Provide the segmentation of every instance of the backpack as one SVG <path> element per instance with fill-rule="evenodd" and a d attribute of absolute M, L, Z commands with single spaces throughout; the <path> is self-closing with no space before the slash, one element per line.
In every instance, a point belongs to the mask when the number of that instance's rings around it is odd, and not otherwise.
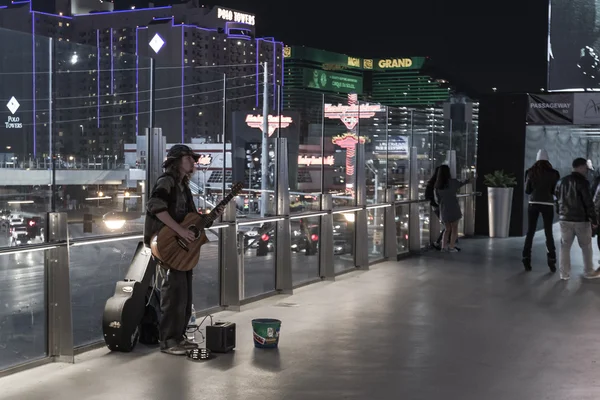
<path fill-rule="evenodd" d="M 145 307 L 144 314 L 140 323 L 140 331 L 139 342 L 146 345 L 155 345 L 159 343 L 160 339 L 159 329 L 160 313 L 160 292 L 157 288 L 149 287 L 145 302 Z"/>

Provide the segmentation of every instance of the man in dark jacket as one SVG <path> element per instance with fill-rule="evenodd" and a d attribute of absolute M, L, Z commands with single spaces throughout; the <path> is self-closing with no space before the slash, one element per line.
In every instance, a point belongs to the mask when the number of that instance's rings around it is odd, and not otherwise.
<path fill-rule="evenodd" d="M 151 238 L 165 226 L 173 230 L 179 237 L 188 242 L 195 240 L 195 234 L 186 228 L 180 225 L 188 213 L 197 212 L 189 186 L 189 178 L 195 169 L 195 164 L 199 158 L 188 145 L 177 144 L 173 146 L 169 151 L 163 166 L 165 173 L 159 177 L 151 192 L 147 205 L 147 211 L 144 232 L 144 243 L 149 246 Z M 187 351 L 199 347 L 196 343 L 188 340 L 185 334 L 192 313 L 193 281 L 193 271 L 182 271 L 161 267 L 162 280 L 160 306 L 161 310 L 160 327 L 160 347 L 162 352 L 173 355 L 185 355 Z M 218 207 L 215 212 L 219 216 L 223 211 L 222 207 Z"/>
<path fill-rule="evenodd" d="M 582 251 L 584 266 L 584 277 L 588 279 L 600 278 L 600 272 L 593 269 L 592 229 L 597 227 L 597 216 L 586 175 L 588 171 L 587 160 L 578 157 L 572 162 L 573 172 L 561 180 L 557 186 L 555 193 L 557 204 L 557 209 L 560 220 L 561 237 L 560 271 L 561 279 L 566 280 L 570 278 L 571 265 L 570 252 L 573 242 L 576 236 Z"/>

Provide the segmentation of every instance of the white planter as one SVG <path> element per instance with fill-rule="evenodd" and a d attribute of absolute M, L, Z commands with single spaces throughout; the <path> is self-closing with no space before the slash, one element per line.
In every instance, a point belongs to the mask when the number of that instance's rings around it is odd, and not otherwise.
<path fill-rule="evenodd" d="M 512 206 L 513 188 L 494 188 L 490 187 L 488 190 L 488 205 L 489 227 L 489 234 L 491 238 L 505 238 L 509 236 L 509 231 Z"/>

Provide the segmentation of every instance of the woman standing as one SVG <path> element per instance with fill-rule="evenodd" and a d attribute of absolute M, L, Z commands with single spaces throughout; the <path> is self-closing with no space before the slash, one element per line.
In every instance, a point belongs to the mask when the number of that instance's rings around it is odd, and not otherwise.
<path fill-rule="evenodd" d="M 546 238 L 547 260 L 551 272 L 556 272 L 556 250 L 552 230 L 555 212 L 554 193 L 556 185 L 560 178 L 559 174 L 548 161 L 548 155 L 546 151 L 542 149 L 537 154 L 536 161 L 530 169 L 526 171 L 526 176 L 525 193 L 529 195 L 528 218 L 528 229 L 523 250 L 523 264 L 526 271 L 532 271 L 531 260 L 531 254 L 533 239 L 537 228 L 537 224 L 540 213 L 543 219 L 544 230 Z"/>
<path fill-rule="evenodd" d="M 448 165 L 442 165 L 439 167 L 435 187 L 435 195 L 440 211 L 440 218 L 445 227 L 442 243 L 442 249 L 451 252 L 457 252 L 455 245 L 458 235 L 458 223 L 462 217 L 462 214 L 458 200 L 457 193 L 460 188 L 469 181 L 462 182 L 456 179 L 451 178 L 450 169 Z"/>

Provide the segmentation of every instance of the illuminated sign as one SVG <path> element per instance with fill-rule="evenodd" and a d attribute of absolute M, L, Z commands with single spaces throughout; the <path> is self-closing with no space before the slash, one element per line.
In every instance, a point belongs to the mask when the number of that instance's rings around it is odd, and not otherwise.
<path fill-rule="evenodd" d="M 201 155 L 199 159 L 196 164 L 202 166 L 208 166 L 212 164 L 213 157 L 209 154 L 210 155 Z"/>
<path fill-rule="evenodd" d="M 154 51 L 154 52 L 158 54 L 158 53 L 164 45 L 165 43 L 161 36 L 157 33 L 149 43 L 149 44 Z"/>
<path fill-rule="evenodd" d="M 322 68 L 327 71 L 336 71 L 345 70 L 346 68 L 346 66 L 334 64 L 323 64 Z"/>
<path fill-rule="evenodd" d="M 363 77 L 338 73 L 308 68 L 304 68 L 304 87 L 308 88 L 334 92 L 349 93 L 355 92 L 362 93 L 363 89 Z"/>
<path fill-rule="evenodd" d="M 355 104 L 351 105 L 339 105 L 325 104 L 324 109 L 325 117 L 329 119 L 339 119 L 343 122 L 347 129 L 352 130 L 356 127 L 360 119 L 368 119 L 374 117 L 376 113 L 385 111 L 385 108 L 380 105 L 363 104 L 359 105 Z"/>
<path fill-rule="evenodd" d="M 324 160 L 319 156 L 320 157 L 310 156 L 312 157 L 304 156 L 300 155 L 299 157 L 298 155 L 298 164 L 307 166 L 314 165 L 330 165 L 330 166 L 334 165 L 334 157 L 332 156 L 326 156 Z"/>
<path fill-rule="evenodd" d="M 8 108 L 12 115 L 9 115 L 5 124 L 6 129 L 18 129 L 23 128 L 23 124 L 20 120 L 20 117 L 14 115 L 20 107 L 19 103 L 13 95 L 9 101 L 6 106 Z"/>
<path fill-rule="evenodd" d="M 220 8 L 218 8 L 217 14 L 217 18 L 232 22 L 240 23 L 250 25 L 255 25 L 255 16 L 250 14 L 243 13 L 236 11 Z"/>
<path fill-rule="evenodd" d="M 361 68 L 361 63 L 360 58 L 348 57 L 348 66 Z"/>
<path fill-rule="evenodd" d="M 405 136 L 397 136 L 387 138 L 389 139 L 381 138 L 374 139 L 374 145 L 372 149 L 372 153 L 376 155 L 380 155 L 387 156 L 391 158 L 396 158 L 401 157 L 408 156 L 409 152 L 408 145 L 408 138 Z"/>
<path fill-rule="evenodd" d="M 413 63 L 412 59 L 408 58 L 403 58 L 399 59 L 383 59 L 379 60 L 378 64 L 379 68 L 385 69 L 396 68 L 410 68 L 413 64 Z"/>
<path fill-rule="evenodd" d="M 283 50 L 283 56 L 284 58 L 288 58 L 292 56 L 292 48 L 288 46 L 285 46 Z"/>
<path fill-rule="evenodd" d="M 283 116 L 278 117 L 276 116 L 268 115 L 268 135 L 271 136 L 279 127 L 283 128 L 287 128 L 293 121 L 291 117 Z M 247 115 L 246 120 L 247 125 L 253 128 L 259 129 L 263 132 L 263 116 L 259 115 Z"/>
<path fill-rule="evenodd" d="M 365 144 L 365 137 L 359 137 L 355 134 L 349 132 L 342 135 L 333 137 L 332 139 L 332 143 L 346 150 L 346 175 L 350 176 L 354 175 L 354 159 L 356 151 L 356 144 L 360 142 L 361 144 Z"/>
<path fill-rule="evenodd" d="M 363 68 L 366 69 L 373 69 L 373 60 L 371 59 L 364 59 L 363 62 Z"/>

